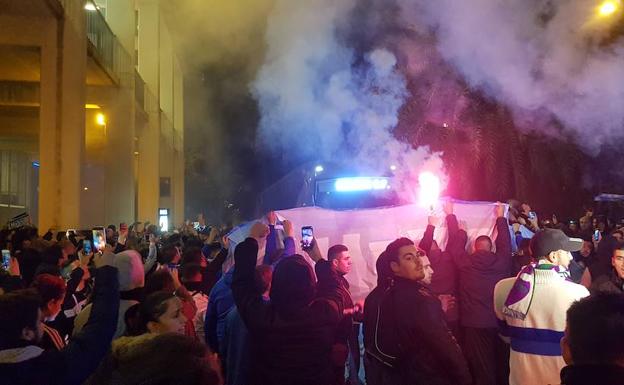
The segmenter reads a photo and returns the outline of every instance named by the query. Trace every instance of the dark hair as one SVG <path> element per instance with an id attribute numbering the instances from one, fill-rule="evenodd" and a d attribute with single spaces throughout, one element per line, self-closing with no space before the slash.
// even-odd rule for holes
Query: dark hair
<path id="1" fill-rule="evenodd" d="M 31 288 L 26 290 L 19 290 L 6 294 L 0 296 L 0 349 L 4 349 L 21 346 L 22 332 L 24 328 L 29 328 L 36 331 L 39 320 L 40 297 L 37 292 Z"/>
<path id="2" fill-rule="evenodd" d="M 36 276 L 31 286 L 34 289 L 38 292 L 41 298 L 41 307 L 43 308 L 47 305 L 49 301 L 62 299 L 65 295 L 66 289 L 65 281 L 60 277 L 49 274 L 41 274 Z"/>
<path id="3" fill-rule="evenodd" d="M 22 278 L 26 286 L 29 286 L 33 280 L 38 267 L 41 263 L 42 258 L 41 253 L 36 250 L 31 248 L 27 248 L 22 251 L 17 258 L 18 258 Z"/>
<path id="4" fill-rule="evenodd" d="M 346 246 L 341 244 L 336 244 L 338 245 L 331 246 L 328 251 L 328 261 L 332 261 L 337 258 L 340 253 L 348 251 L 348 249 Z"/>
<path id="5" fill-rule="evenodd" d="M 394 261 L 399 263 L 399 250 L 401 247 L 414 245 L 414 242 L 407 238 L 403 237 L 397 239 L 389 244 L 385 250 L 384 253 L 388 261 L 388 263 Z"/>
<path id="6" fill-rule="evenodd" d="M 267 291 L 270 287 L 272 279 L 273 273 L 271 266 L 267 265 L 260 265 L 256 267 L 254 277 L 255 287 L 259 294 L 262 294 Z"/>
<path id="7" fill-rule="evenodd" d="M 180 272 L 182 282 L 191 282 L 197 275 L 202 273 L 202 269 L 201 265 L 197 264 L 185 264 L 181 267 Z"/>
<path id="8" fill-rule="evenodd" d="M 104 360 L 88 383 L 93 385 L 116 384 L 146 384 L 161 385 L 168 384 L 191 385 L 197 384 L 206 385 L 222 385 L 222 378 L 216 365 L 209 362 L 209 351 L 206 346 L 192 338 L 174 333 L 163 333 L 163 334 L 144 336 L 130 343 L 132 348 L 114 348 L 110 356 Z"/>
<path id="9" fill-rule="evenodd" d="M 574 364 L 611 364 L 624 359 L 624 319 L 624 295 L 609 293 L 597 293 L 572 304 L 567 313 L 567 334 L 570 350 Z"/>
<path id="10" fill-rule="evenodd" d="M 201 249 L 204 245 L 204 244 L 199 238 L 195 237 L 187 237 L 183 236 L 182 239 L 184 243 L 184 245 L 186 249 L 191 248 L 197 248 Z"/>
<path id="11" fill-rule="evenodd" d="M 143 302 L 128 309 L 125 316 L 128 335 L 140 335 L 148 332 L 147 325 L 150 322 L 158 322 L 158 320 L 167 310 L 167 306 L 166 302 L 170 299 L 175 297 L 172 292 L 164 291 L 159 291 L 149 294 Z"/>
<path id="12" fill-rule="evenodd" d="M 56 244 L 45 249 L 42 256 L 42 263 L 56 266 L 63 257 L 63 250 L 61 246 Z"/>
<path id="13" fill-rule="evenodd" d="M 151 274 L 147 279 L 144 286 L 144 295 L 147 296 L 155 292 L 163 290 L 168 290 L 173 292 L 174 288 L 174 283 L 173 278 L 168 270 L 162 269 Z"/>
<path id="14" fill-rule="evenodd" d="M 475 240 L 475 249 L 477 244 L 487 242 L 489 245 L 489 250 L 491 250 L 493 244 L 491 239 L 489 236 L 483 235 L 479 235 Z"/>
<path id="15" fill-rule="evenodd" d="M 166 244 L 161 250 L 158 256 L 158 262 L 163 265 L 171 263 L 174 259 L 178 252 L 178 251 L 175 245 L 171 244 Z"/>
<path id="16" fill-rule="evenodd" d="M 376 262 L 377 280 L 377 285 L 385 288 L 388 284 L 393 275 L 389 263 L 385 250 L 379 257 Z"/>
<path id="17" fill-rule="evenodd" d="M 189 264 L 200 264 L 202 259 L 202 256 L 201 249 L 196 247 L 189 247 L 191 248 L 186 248 L 182 256 L 181 263 L 182 265 Z"/>

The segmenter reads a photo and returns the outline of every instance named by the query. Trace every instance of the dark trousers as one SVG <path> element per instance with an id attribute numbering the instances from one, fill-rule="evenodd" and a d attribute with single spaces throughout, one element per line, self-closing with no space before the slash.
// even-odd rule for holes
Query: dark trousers
<path id="1" fill-rule="evenodd" d="M 361 323 L 354 322 L 352 327 L 352 331 L 349 337 L 348 342 L 349 351 L 348 366 L 348 379 L 350 385 L 359 385 L 359 373 L 361 364 L 360 343 L 359 339 L 360 335 Z"/>
<path id="2" fill-rule="evenodd" d="M 509 348 L 507 344 L 500 339 L 497 328 L 480 328 L 462 327 L 462 347 L 470 368 L 473 377 L 474 385 L 508 385 L 509 373 Z"/>

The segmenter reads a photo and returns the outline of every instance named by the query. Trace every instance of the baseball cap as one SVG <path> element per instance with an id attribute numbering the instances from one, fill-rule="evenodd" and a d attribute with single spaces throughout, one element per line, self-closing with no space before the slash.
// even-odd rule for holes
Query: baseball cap
<path id="1" fill-rule="evenodd" d="M 535 234 L 530 243 L 530 247 L 533 257 L 538 258 L 544 257 L 555 251 L 562 250 L 571 252 L 580 250 L 583 243 L 582 239 L 574 238 L 569 238 L 562 230 L 547 228 Z"/>

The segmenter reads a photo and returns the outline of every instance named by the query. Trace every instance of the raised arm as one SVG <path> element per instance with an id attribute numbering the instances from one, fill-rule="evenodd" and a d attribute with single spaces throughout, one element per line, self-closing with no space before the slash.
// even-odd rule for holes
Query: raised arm
<path id="1" fill-rule="evenodd" d="M 233 296 L 238 310 L 246 326 L 251 330 L 260 327 L 267 318 L 265 314 L 267 310 L 267 305 L 255 289 L 254 274 L 258 249 L 258 242 L 253 238 L 248 238 L 236 246 L 235 253 L 235 266 L 232 287 Z"/>
<path id="2" fill-rule="evenodd" d="M 93 306 L 88 320 L 84 328 L 73 337 L 65 348 L 60 351 L 67 365 L 71 367 L 64 379 L 58 383 L 74 384 L 81 383 L 96 369 L 102 359 L 110 348 L 111 342 L 116 330 L 119 307 L 119 285 L 117 269 L 111 265 L 115 256 L 109 251 L 102 256 L 96 259 L 96 266 L 95 283 L 93 299 Z"/>
<path id="3" fill-rule="evenodd" d="M 432 245 L 434 238 L 434 232 L 439 220 L 438 217 L 432 215 L 428 217 L 428 225 L 421 240 L 419 244 L 419 248 L 423 250 L 428 255 L 429 255 Z"/>
<path id="4" fill-rule="evenodd" d="M 512 253 L 511 237 L 508 222 L 504 215 L 504 206 L 498 202 L 495 210 L 496 218 L 497 235 L 496 242 L 496 252 L 497 258 L 495 264 L 502 270 L 506 270 L 508 275 L 511 273 Z"/>

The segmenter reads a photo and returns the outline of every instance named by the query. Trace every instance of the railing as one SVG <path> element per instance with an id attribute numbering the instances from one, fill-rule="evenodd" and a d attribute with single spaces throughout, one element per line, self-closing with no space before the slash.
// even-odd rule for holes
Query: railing
<path id="1" fill-rule="evenodd" d="M 134 72 L 135 83 L 134 81 L 135 89 L 134 87 L 135 93 L 135 100 L 138 105 L 146 112 L 145 100 L 145 96 L 146 86 L 144 81 L 136 69 Z"/>
<path id="2" fill-rule="evenodd" d="M 123 47 L 108 25 L 104 17 L 100 12 L 92 1 L 87 2 L 94 6 L 92 10 L 85 10 L 86 14 L 86 29 L 87 37 L 93 48 L 93 54 L 111 77 L 115 81 L 124 85 L 130 85 L 133 79 L 133 69 L 131 57 Z"/>

